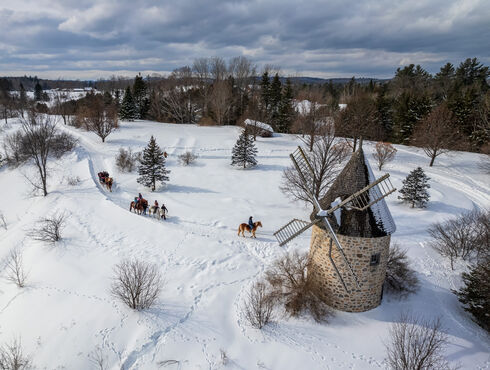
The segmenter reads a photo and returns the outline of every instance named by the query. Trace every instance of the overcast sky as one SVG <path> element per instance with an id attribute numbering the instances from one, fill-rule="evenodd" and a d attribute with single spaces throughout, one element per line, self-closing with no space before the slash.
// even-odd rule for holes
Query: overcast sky
<path id="1" fill-rule="evenodd" d="M 321 1 L 281 0 L 174 0 L 0 0 L 0 75 L 35 75 L 46 78 L 69 78 L 92 79 L 118 74 L 132 76 L 136 73 L 167 72 L 184 65 L 191 65 L 195 57 L 219 56 L 227 58 L 239 55 L 247 56 L 260 66 L 271 64 L 280 66 L 283 74 L 322 77 L 392 77 L 397 67 L 412 63 L 421 65 L 432 73 L 448 61 L 456 65 L 468 57 L 477 57 L 486 65 L 490 65 L 490 0 L 432 0 L 428 1 L 366 0 Z"/>

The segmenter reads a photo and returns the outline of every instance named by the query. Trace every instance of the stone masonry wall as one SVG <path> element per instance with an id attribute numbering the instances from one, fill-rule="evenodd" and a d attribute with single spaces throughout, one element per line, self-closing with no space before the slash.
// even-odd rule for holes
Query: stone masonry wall
<path id="1" fill-rule="evenodd" d="M 352 275 L 342 256 L 336 246 L 332 243 L 332 258 L 344 280 L 350 293 L 345 290 L 329 258 L 329 252 L 330 238 L 328 233 L 317 226 L 313 226 L 310 250 L 311 265 L 308 271 L 308 275 L 319 288 L 322 299 L 329 305 L 339 310 L 351 312 L 360 312 L 369 310 L 378 306 L 381 301 L 382 289 L 385 278 L 390 242 L 390 235 L 376 238 L 369 238 L 353 237 L 337 234 L 338 238 L 346 256 L 352 267 L 360 283 L 360 289 L 356 284 Z M 370 266 L 371 255 L 380 253 L 379 264 Z"/>

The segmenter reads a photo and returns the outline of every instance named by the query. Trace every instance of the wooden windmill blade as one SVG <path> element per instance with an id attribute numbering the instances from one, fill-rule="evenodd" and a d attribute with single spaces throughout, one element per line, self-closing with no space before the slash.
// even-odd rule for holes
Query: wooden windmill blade
<path id="1" fill-rule="evenodd" d="M 396 191 L 389 179 L 390 174 L 386 174 L 381 177 L 357 192 L 351 195 L 344 200 L 342 202 L 327 210 L 327 214 L 331 214 L 342 207 L 344 207 L 362 211 L 368 208 L 390 194 Z"/>
<path id="2" fill-rule="evenodd" d="M 302 233 L 307 230 L 316 223 L 320 220 L 313 222 L 309 222 L 297 219 L 294 219 L 279 229 L 273 234 L 278 241 L 280 246 L 282 246 L 298 236 Z"/>

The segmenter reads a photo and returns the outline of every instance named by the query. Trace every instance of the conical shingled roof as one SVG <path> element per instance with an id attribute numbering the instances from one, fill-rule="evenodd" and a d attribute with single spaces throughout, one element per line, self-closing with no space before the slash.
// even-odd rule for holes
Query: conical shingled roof
<path id="1" fill-rule="evenodd" d="M 363 211 L 341 208 L 339 220 L 333 215 L 329 216 L 329 220 L 336 232 L 343 235 L 362 237 L 379 237 L 392 234 L 396 229 L 393 219 L 384 199 L 382 199 Z M 365 156 L 361 145 L 358 150 L 352 154 L 351 158 L 320 202 L 322 209 L 328 210 L 337 199 L 343 200 L 358 191 L 362 189 L 375 180 L 374 176 L 368 162 Z M 316 213 L 312 213 L 313 220 Z"/>

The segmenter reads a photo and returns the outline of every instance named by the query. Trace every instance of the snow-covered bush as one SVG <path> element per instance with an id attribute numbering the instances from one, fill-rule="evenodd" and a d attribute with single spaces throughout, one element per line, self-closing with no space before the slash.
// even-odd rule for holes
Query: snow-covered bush
<path id="1" fill-rule="evenodd" d="M 408 313 L 403 313 L 400 317 L 399 321 L 392 324 L 389 331 L 390 341 L 386 344 L 388 365 L 391 369 L 396 370 L 431 369 L 450 369 L 448 362 L 443 357 L 444 350 L 447 343 L 447 335 L 441 331 L 442 327 L 440 319 L 430 320 L 426 320 Z"/>
<path id="2" fill-rule="evenodd" d="M 116 166 L 120 172 L 132 172 L 135 168 L 138 161 L 140 157 L 140 153 L 133 153 L 131 148 L 125 149 L 120 147 L 119 152 L 116 156 Z"/>
<path id="3" fill-rule="evenodd" d="M 416 206 L 421 208 L 425 208 L 428 201 L 430 197 L 427 191 L 430 186 L 428 183 L 429 177 L 427 177 L 421 167 L 419 167 L 414 170 L 409 173 L 409 174 L 403 182 L 403 187 L 399 192 L 403 195 L 398 197 L 400 199 L 404 202 L 410 203 L 412 208 Z"/>
<path id="4" fill-rule="evenodd" d="M 36 226 L 27 233 L 32 239 L 48 243 L 53 244 L 62 239 L 62 231 L 65 227 L 67 216 L 63 213 L 56 213 L 49 217 L 39 219 Z"/>
<path id="5" fill-rule="evenodd" d="M 310 315 L 318 322 L 325 321 L 333 312 L 319 297 L 318 287 L 308 278 L 307 271 L 310 264 L 310 260 L 307 253 L 300 254 L 296 251 L 276 260 L 269 269 L 265 273 L 266 279 L 271 288 L 270 294 L 274 303 L 282 305 L 288 314 L 295 317 L 305 313 Z"/>
<path id="6" fill-rule="evenodd" d="M 419 282 L 414 270 L 409 267 L 409 262 L 405 251 L 400 249 L 399 245 L 393 244 L 390 248 L 386 271 L 385 288 L 387 292 L 403 296 L 411 293 L 415 293 L 419 286 Z"/>
<path id="7" fill-rule="evenodd" d="M 5 344 L 0 347 L 0 369 L 11 370 L 26 370 L 31 368 L 32 364 L 30 357 L 24 354 L 21 344 L 20 340 L 15 339 L 10 343 Z"/>
<path id="8" fill-rule="evenodd" d="M 161 290 L 162 282 L 162 277 L 156 265 L 138 260 L 125 260 L 114 267 L 114 276 L 111 288 L 111 292 L 113 296 L 119 299 L 130 308 L 138 310 L 146 309 L 152 307 L 156 301 Z"/>
<path id="9" fill-rule="evenodd" d="M 243 306 L 243 310 L 246 319 L 251 326 L 255 328 L 260 329 L 271 321 L 273 314 L 274 302 L 271 293 L 269 283 L 262 281 L 257 281 L 253 285 Z"/>
<path id="10" fill-rule="evenodd" d="M 490 258 L 488 258 L 482 260 L 467 273 L 462 274 L 463 285 L 458 291 L 454 291 L 459 300 L 463 304 L 466 311 L 472 314 L 475 322 L 487 331 L 490 332 Z"/>
<path id="11" fill-rule="evenodd" d="M 195 162 L 197 158 L 197 155 L 189 151 L 188 151 L 180 155 L 179 156 L 179 162 L 183 165 L 189 165 Z"/>
<path id="12" fill-rule="evenodd" d="M 67 184 L 71 186 L 75 186 L 79 184 L 81 181 L 80 177 L 78 176 L 72 176 L 67 178 Z"/>

